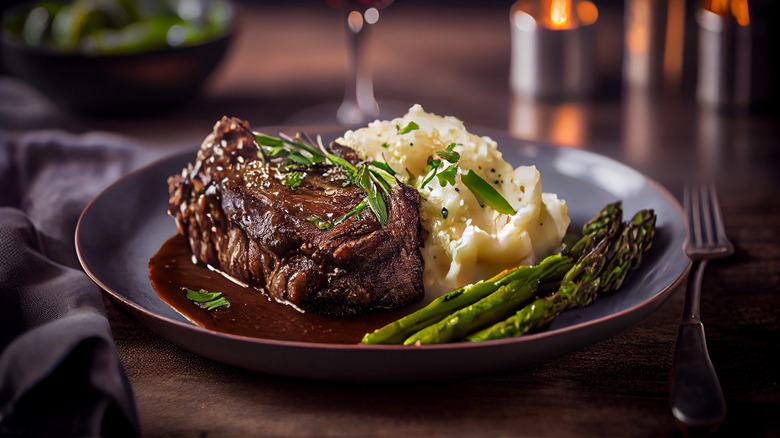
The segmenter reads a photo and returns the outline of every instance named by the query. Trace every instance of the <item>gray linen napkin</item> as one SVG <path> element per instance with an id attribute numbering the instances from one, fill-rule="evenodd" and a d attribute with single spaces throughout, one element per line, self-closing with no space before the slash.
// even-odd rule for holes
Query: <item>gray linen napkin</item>
<path id="1" fill-rule="evenodd" d="M 140 433 L 132 390 L 117 355 L 99 288 L 85 275 L 79 266 L 74 247 L 74 231 L 79 214 L 90 200 L 108 184 L 132 168 L 149 160 L 148 153 L 125 139 L 107 134 L 75 135 L 51 131 L 40 131 L 12 137 L 0 131 L 0 436 L 136 436 Z"/>

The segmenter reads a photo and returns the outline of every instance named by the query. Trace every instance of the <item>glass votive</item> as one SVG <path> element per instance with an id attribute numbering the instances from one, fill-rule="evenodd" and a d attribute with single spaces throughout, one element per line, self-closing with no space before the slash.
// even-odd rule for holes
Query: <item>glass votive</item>
<path id="1" fill-rule="evenodd" d="M 510 15 L 512 55 L 510 71 L 510 83 L 513 91 L 523 96 L 553 99 L 580 98 L 589 96 L 594 90 L 595 45 L 594 40 L 594 29 L 598 16 L 598 11 L 594 4 L 584 0 L 575 4 L 570 0 L 519 0 L 510 8 Z"/>
<path id="2" fill-rule="evenodd" d="M 708 106 L 725 110 L 745 110 L 751 105 L 755 92 L 752 81 L 754 70 L 753 47 L 750 19 L 746 0 L 744 14 L 737 10 L 722 10 L 703 7 L 697 11 L 698 35 L 698 55 L 696 95 L 699 102 Z"/>
<path id="3" fill-rule="evenodd" d="M 623 71 L 624 82 L 631 87 L 646 88 L 652 90 L 659 90 L 663 86 L 664 72 L 665 42 L 667 27 L 667 0 L 629 0 L 624 3 L 625 7 L 624 15 L 625 17 Z"/>

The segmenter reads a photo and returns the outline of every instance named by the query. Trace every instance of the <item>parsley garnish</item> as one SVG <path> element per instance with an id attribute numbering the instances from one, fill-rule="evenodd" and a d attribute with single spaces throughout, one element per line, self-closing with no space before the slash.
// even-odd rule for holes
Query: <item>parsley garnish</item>
<path id="1" fill-rule="evenodd" d="M 397 133 L 400 135 L 406 134 L 411 132 L 420 128 L 418 124 L 417 125 L 414 121 L 410 121 L 404 128 L 400 127 L 400 125 L 396 125 Z"/>
<path id="2" fill-rule="evenodd" d="M 444 170 L 436 174 L 437 179 L 442 187 L 444 187 L 449 184 L 454 186 L 458 167 L 454 165 L 448 167 Z"/>
<path id="3" fill-rule="evenodd" d="M 422 189 L 436 176 L 442 188 L 448 184 L 455 185 L 455 178 L 458 168 L 455 164 L 460 160 L 460 153 L 454 151 L 455 143 L 450 143 L 445 149 L 436 151 L 435 155 L 428 158 L 427 165 L 425 169 L 426 176 L 420 187 Z M 437 174 L 438 170 L 442 165 L 443 160 L 453 164 L 447 167 L 441 172 Z M 437 156 L 441 158 L 434 158 Z"/>
<path id="4" fill-rule="evenodd" d="M 452 149 L 458 144 L 454 143 L 450 143 L 444 150 L 440 150 L 435 153 L 445 160 L 453 164 L 458 162 L 460 158 L 460 154 Z"/>
<path id="5" fill-rule="evenodd" d="M 432 156 L 428 157 L 427 164 L 425 170 L 426 177 L 421 184 L 420 189 L 424 188 L 436 175 L 437 170 L 441 163 L 441 159 L 436 159 Z"/>
<path id="6" fill-rule="evenodd" d="M 187 298 L 198 306 L 206 310 L 213 310 L 220 307 L 230 307 L 230 304 L 228 300 L 222 296 L 222 292 L 209 292 L 203 289 L 197 291 L 185 287 L 181 289 L 185 292 Z"/>
<path id="7" fill-rule="evenodd" d="M 418 190 L 423 195 L 423 189 L 435 176 L 441 186 L 455 185 L 459 167 L 460 154 L 454 150 L 456 143 L 451 143 L 444 149 L 436 151 L 435 155 L 428 158 L 427 165 L 425 169 L 425 177 Z M 477 199 L 481 206 L 487 205 L 502 214 L 512 214 L 517 213 L 506 199 L 491 185 L 470 168 L 465 173 L 461 171 L 461 180 Z M 441 215 L 446 219 L 448 214 L 444 208 Z M 444 167 L 443 162 L 450 162 L 449 166 Z"/>

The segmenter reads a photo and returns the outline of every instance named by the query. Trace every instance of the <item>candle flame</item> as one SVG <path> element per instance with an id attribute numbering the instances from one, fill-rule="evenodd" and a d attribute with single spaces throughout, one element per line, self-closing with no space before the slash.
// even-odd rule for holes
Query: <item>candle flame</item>
<path id="1" fill-rule="evenodd" d="M 553 29 L 565 29 L 575 27 L 572 18 L 572 0 L 542 0 L 542 17 L 549 27 Z"/>
<path id="2" fill-rule="evenodd" d="M 748 0 L 732 0 L 730 4 L 731 13 L 735 18 L 738 24 L 742 26 L 746 26 L 750 23 L 748 4 Z"/>
<path id="3" fill-rule="evenodd" d="M 748 0 L 704 0 L 703 4 L 703 8 L 712 12 L 718 15 L 725 16 L 731 14 L 739 25 L 746 26 L 750 23 Z"/>

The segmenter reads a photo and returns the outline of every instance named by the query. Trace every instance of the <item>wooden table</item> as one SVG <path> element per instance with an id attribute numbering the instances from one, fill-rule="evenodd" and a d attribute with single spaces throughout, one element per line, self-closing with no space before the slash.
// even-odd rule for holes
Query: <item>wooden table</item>
<path id="1" fill-rule="evenodd" d="M 525 138 L 577 147 L 611 157 L 633 166 L 680 196 L 682 179 L 697 169 L 717 175 L 727 230 L 737 250 L 732 258 L 710 264 L 705 275 L 702 309 L 709 349 L 730 410 L 719 434 L 726 436 L 780 436 L 780 359 L 780 157 L 780 134 L 775 114 L 726 114 L 708 110 L 692 100 L 689 88 L 654 95 L 620 88 L 621 10 L 604 9 L 600 20 L 614 31 L 599 37 L 600 94 L 590 100 L 556 102 L 530 101 L 514 97 L 508 86 L 510 58 L 509 3 L 448 7 L 400 2 L 383 12 L 372 41 L 377 95 L 381 99 L 421 103 L 429 111 L 458 116 L 475 132 L 481 128 L 502 129 Z M 683 295 L 680 289 L 645 321 L 610 339 L 535 368 L 442 383 L 410 384 L 350 384 L 297 380 L 247 371 L 198 357 L 156 336 L 107 298 L 106 304 L 120 355 L 133 386 L 144 435 L 175 436 L 667 436 L 679 433 L 668 404 L 669 374 Z M 104 129 L 127 134 L 157 148 L 198 144 L 223 113 L 249 119 L 255 126 L 283 124 L 297 111 L 320 102 L 341 98 L 346 58 L 339 13 L 322 5 L 286 6 L 280 2 L 269 5 L 242 3 L 241 31 L 228 57 L 199 98 L 174 112 L 128 119 L 93 120 L 60 113 L 61 124 L 76 130 Z"/>

